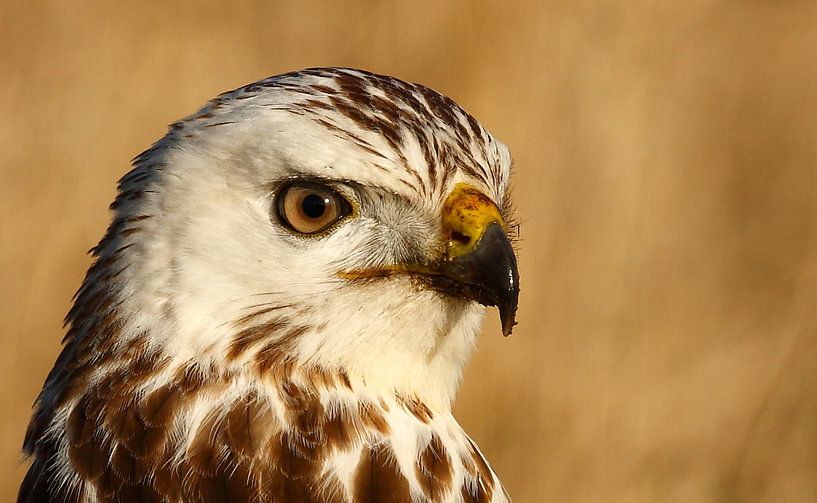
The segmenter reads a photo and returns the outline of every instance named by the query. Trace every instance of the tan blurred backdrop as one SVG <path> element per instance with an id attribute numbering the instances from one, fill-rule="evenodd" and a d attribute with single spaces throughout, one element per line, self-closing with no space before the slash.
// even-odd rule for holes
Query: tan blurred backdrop
<path id="1" fill-rule="evenodd" d="M 480 443 L 517 502 L 817 502 L 817 2 L 760 0 L 455 2 L 166 2 L 130 4 L 110 2 L 5 2 L 0 6 L 0 263 L 0 501 L 12 501 L 25 467 L 18 452 L 31 405 L 60 348 L 61 320 L 90 260 L 84 252 L 96 243 L 108 222 L 107 206 L 130 159 L 164 133 L 166 124 L 191 112 L 215 94 L 273 74 L 309 66 L 336 65 L 360 67 L 426 84 L 456 99 L 513 149 L 521 233 L 522 301 L 515 335 L 503 340 L 492 314 L 455 407 L 462 422 Z"/>

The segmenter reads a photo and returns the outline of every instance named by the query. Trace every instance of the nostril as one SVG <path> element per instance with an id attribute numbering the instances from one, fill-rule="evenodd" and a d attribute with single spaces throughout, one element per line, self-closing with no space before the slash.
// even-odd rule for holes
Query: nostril
<path id="1" fill-rule="evenodd" d="M 451 236 L 451 240 L 462 244 L 466 244 L 470 243 L 471 239 L 469 235 L 461 233 L 457 231 L 452 231 Z"/>

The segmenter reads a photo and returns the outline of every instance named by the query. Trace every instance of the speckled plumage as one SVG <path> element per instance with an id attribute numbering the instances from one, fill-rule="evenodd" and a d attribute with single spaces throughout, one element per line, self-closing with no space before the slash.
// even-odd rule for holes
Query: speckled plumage
<path id="1" fill-rule="evenodd" d="M 134 160 L 134 169 L 121 179 L 111 227 L 93 252 L 95 259 L 66 319 L 68 329 L 63 350 L 42 390 L 24 443 L 33 462 L 20 492 L 19 502 L 123 502 L 127 501 L 204 502 L 388 502 L 503 502 L 508 498 L 483 456 L 451 415 L 450 407 L 484 310 L 476 302 L 424 288 L 410 277 L 392 276 L 352 282 L 338 273 L 410 261 L 428 263 L 441 254 L 440 210 L 456 182 L 476 187 L 507 213 L 510 158 L 507 149 L 450 99 L 422 86 L 356 70 L 331 68 L 306 70 L 270 78 L 219 96 L 195 114 L 171 126 L 170 133 Z M 326 235 L 305 238 L 288 233 L 270 215 L 270 201 L 283 182 L 299 178 L 325 181 L 354 202 L 356 214 Z"/>

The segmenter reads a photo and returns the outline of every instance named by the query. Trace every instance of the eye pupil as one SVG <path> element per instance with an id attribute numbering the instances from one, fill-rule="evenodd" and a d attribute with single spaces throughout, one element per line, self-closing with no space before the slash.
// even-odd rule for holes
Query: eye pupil
<path id="1" fill-rule="evenodd" d="M 302 210 L 307 217 L 314 219 L 321 217 L 325 212 L 329 201 L 317 194 L 309 194 L 303 199 L 302 206 Z"/>

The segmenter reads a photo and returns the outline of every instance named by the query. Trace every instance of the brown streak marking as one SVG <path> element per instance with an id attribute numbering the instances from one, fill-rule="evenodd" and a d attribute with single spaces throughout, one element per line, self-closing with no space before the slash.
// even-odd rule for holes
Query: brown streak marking
<path id="1" fill-rule="evenodd" d="M 409 412 L 422 422 L 428 424 L 433 418 L 433 414 L 429 408 L 425 404 L 415 397 L 406 397 L 399 394 L 395 394 L 397 401 L 402 405 L 405 410 Z"/>
<path id="2" fill-rule="evenodd" d="M 465 115 L 471 129 L 473 137 L 481 141 L 486 142 L 483 136 L 482 129 L 478 122 L 471 114 L 465 113 Z"/>
<path id="3" fill-rule="evenodd" d="M 381 157 L 386 157 L 381 154 L 366 140 L 350 131 L 344 131 L 346 135 L 350 138 L 355 142 L 359 144 L 359 146 L 368 148 L 368 150 L 372 151 Z"/>
<path id="4" fill-rule="evenodd" d="M 390 433 L 390 427 L 380 409 L 370 402 L 362 401 L 358 403 L 358 413 L 360 418 L 364 425 L 374 429 L 383 435 L 386 435 Z"/>
<path id="5" fill-rule="evenodd" d="M 364 113 L 352 104 L 337 98 L 333 97 L 332 102 L 337 110 L 355 123 L 361 128 L 365 130 L 376 132 L 378 131 L 377 125 L 372 118 Z"/>
<path id="6" fill-rule="evenodd" d="M 391 446 L 383 444 L 364 447 L 353 482 L 353 493 L 354 503 L 405 503 L 411 501 L 409 482 L 396 465 Z"/>
<path id="7" fill-rule="evenodd" d="M 347 389 L 352 390 L 352 385 L 347 373 L 345 370 L 341 370 L 337 373 L 340 378 L 341 382 Z"/>
<path id="8" fill-rule="evenodd" d="M 170 428 L 173 420 L 178 412 L 186 403 L 185 397 L 176 386 L 170 384 L 166 384 L 156 389 L 139 401 L 137 408 L 140 417 L 146 425 L 152 428 Z"/>
<path id="9" fill-rule="evenodd" d="M 177 501 L 181 498 L 179 492 L 183 486 L 182 475 L 177 468 L 173 467 L 169 462 L 158 467 L 153 474 L 153 484 L 156 492 L 162 496 L 165 501 Z"/>
<path id="10" fill-rule="evenodd" d="M 272 412 L 267 403 L 261 403 L 259 398 L 254 391 L 241 397 L 227 414 L 225 419 L 226 425 L 226 435 L 227 443 L 231 450 L 240 456 L 253 457 L 259 446 L 263 444 L 262 438 L 266 436 L 265 434 L 273 431 L 273 421 Z"/>
<path id="11" fill-rule="evenodd" d="M 223 423 L 219 421 L 219 415 L 214 411 L 210 411 L 198 428 L 192 441 L 186 452 L 187 466 L 199 475 L 210 476 L 216 474 L 222 459 L 219 448 L 223 443 L 223 433 L 222 431 Z"/>
<path id="12" fill-rule="evenodd" d="M 494 487 L 494 478 L 490 469 L 490 468 L 472 440 L 468 438 L 472 456 L 478 471 L 478 483 L 484 491 L 488 500 L 492 498 Z"/>
<path id="13" fill-rule="evenodd" d="M 335 379 L 334 375 L 324 368 L 319 366 L 312 366 L 303 370 L 303 375 L 313 389 L 319 389 L 317 388 L 328 389 L 335 386 Z"/>
<path id="14" fill-rule="evenodd" d="M 377 150 L 368 142 L 362 138 L 329 122 L 323 118 L 320 117 L 312 119 L 314 120 L 331 131 L 335 131 L 339 133 L 336 137 L 345 140 L 350 140 L 360 149 L 368 153 L 384 159 L 389 160 L 389 158 Z"/>
<path id="15" fill-rule="evenodd" d="M 349 418 L 347 409 L 339 407 L 333 410 L 331 408 L 324 423 L 323 434 L 327 447 L 339 451 L 347 449 L 352 443 L 357 441 L 360 437 L 360 433 L 354 422 Z"/>
<path id="16" fill-rule="evenodd" d="M 376 95 L 371 96 L 372 107 L 376 110 L 383 114 L 388 121 L 395 125 L 404 122 L 400 108 L 395 102 Z"/>
<path id="17" fill-rule="evenodd" d="M 463 127 L 453 114 L 453 111 L 459 108 L 454 102 L 425 86 L 417 85 L 416 87 L 424 97 L 432 113 L 446 125 L 451 129 L 455 130 L 459 135 L 463 131 Z"/>
<path id="18" fill-rule="evenodd" d="M 304 102 L 304 105 L 313 108 L 324 110 L 333 110 L 333 106 L 323 101 L 316 99 L 309 99 Z"/>
<path id="19" fill-rule="evenodd" d="M 280 337 L 270 342 L 260 349 L 255 357 L 255 362 L 261 372 L 263 373 L 269 370 L 278 362 L 284 361 L 292 351 L 297 343 L 298 337 L 308 330 L 308 326 L 296 326 Z"/>
<path id="20" fill-rule="evenodd" d="M 236 123 L 236 121 L 225 121 L 223 122 L 213 123 L 204 125 L 205 128 L 210 128 L 215 127 L 232 124 Z"/>
<path id="21" fill-rule="evenodd" d="M 467 485 L 464 482 L 461 488 L 461 495 L 464 503 L 489 503 L 490 500 L 482 489 L 480 485 L 475 481 L 474 483 L 476 494 L 472 494 Z"/>
<path id="22" fill-rule="evenodd" d="M 403 185 L 410 189 L 414 192 L 417 192 L 417 187 L 413 185 L 407 181 L 403 179 L 399 179 L 398 181 Z"/>
<path id="23" fill-rule="evenodd" d="M 274 437 L 270 443 L 267 458 L 271 460 L 279 473 L 270 477 L 271 486 L 270 490 L 272 501 L 279 502 L 294 501 L 311 502 L 312 488 L 318 484 L 316 478 L 322 466 L 315 462 L 315 451 L 308 446 L 298 445 L 298 439 L 292 438 L 292 433 L 283 432 L 279 435 Z"/>
<path id="24" fill-rule="evenodd" d="M 105 446 L 97 436 L 95 432 L 96 428 L 94 414 L 88 415 L 87 408 L 92 406 L 84 398 L 75 408 L 72 413 L 73 419 L 69 420 L 72 425 L 68 432 L 70 440 L 68 448 L 68 456 L 71 465 L 77 474 L 90 481 L 98 480 L 103 474 L 108 456 Z"/>
<path id="25" fill-rule="evenodd" d="M 120 247 L 113 252 L 114 255 L 116 255 L 124 251 L 133 246 L 134 246 L 135 243 L 129 243 Z"/>
<path id="26" fill-rule="evenodd" d="M 228 351 L 226 356 L 228 360 L 234 360 L 238 358 L 263 339 L 272 335 L 285 328 L 289 325 L 288 321 L 284 319 L 274 319 L 264 323 L 246 328 L 237 333 L 229 345 Z"/>
<path id="27" fill-rule="evenodd" d="M 412 93 L 412 92 L 399 85 L 384 87 L 384 90 L 389 97 L 394 100 L 398 99 L 407 105 L 419 116 L 427 120 L 431 119 L 429 111 L 426 108 Z"/>
<path id="28" fill-rule="evenodd" d="M 120 445 L 116 445 L 113 451 L 110 463 L 110 467 L 116 477 L 122 481 L 129 485 L 133 485 L 139 482 L 145 474 L 144 466 L 140 463 L 137 460 L 127 449 Z"/>
<path id="29" fill-rule="evenodd" d="M 239 326 L 244 325 L 255 318 L 269 313 L 278 310 L 292 307 L 292 304 L 286 304 L 284 305 L 276 305 L 264 308 L 250 313 L 236 320 L 234 324 Z M 266 304 L 262 304 L 260 305 L 251 307 L 259 307 Z"/>
<path id="30" fill-rule="evenodd" d="M 330 130 L 335 132 L 334 136 L 343 140 L 351 140 L 353 144 L 365 152 L 379 157 L 388 160 L 388 158 L 374 148 L 370 146 L 370 144 L 361 138 L 348 131 L 338 127 L 322 118 L 313 118 L 313 120 Z"/>
<path id="31" fill-rule="evenodd" d="M 451 460 L 442 442 L 437 434 L 432 432 L 431 439 L 420 455 L 415 469 L 417 478 L 425 494 L 429 497 L 431 501 L 441 501 L 451 486 L 453 471 L 451 464 Z"/>
<path id="32" fill-rule="evenodd" d="M 180 390 L 184 393 L 200 389 L 205 385 L 206 379 L 205 373 L 199 365 L 194 363 L 190 363 L 177 368 L 174 378 Z"/>
<path id="33" fill-rule="evenodd" d="M 312 84 L 311 87 L 315 90 L 321 92 L 325 94 L 335 94 L 337 93 L 336 89 L 335 89 L 331 87 L 319 84 Z"/>
<path id="34" fill-rule="evenodd" d="M 348 137 L 348 132 L 342 128 L 327 120 L 319 116 L 313 119 L 313 120 L 319 124 L 320 124 L 331 131 L 339 132 Z"/>
<path id="35" fill-rule="evenodd" d="M 436 181 L 437 167 L 436 160 L 431 150 L 425 141 L 421 141 L 418 137 L 418 142 L 421 146 L 426 164 L 429 168 L 429 175 L 432 182 L 432 192 L 435 188 Z M 443 166 L 443 172 L 446 172 L 445 166 Z"/>

